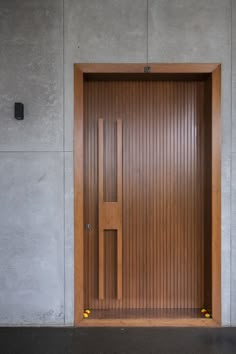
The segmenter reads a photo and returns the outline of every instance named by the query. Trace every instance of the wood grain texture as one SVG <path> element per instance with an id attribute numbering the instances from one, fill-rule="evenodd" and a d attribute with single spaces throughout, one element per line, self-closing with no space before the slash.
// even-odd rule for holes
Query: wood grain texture
<path id="1" fill-rule="evenodd" d="M 212 312 L 215 320 L 221 325 L 221 66 L 218 66 L 216 70 L 212 74 L 212 270 L 212 288 L 213 292 L 212 301 Z"/>
<path id="2" fill-rule="evenodd" d="M 103 211 L 104 197 L 104 172 L 103 174 L 104 166 L 104 134 L 103 119 L 99 119 L 98 122 L 98 189 L 99 187 L 98 196 L 99 200 L 98 201 L 99 224 L 98 239 L 99 254 L 98 267 L 99 274 L 98 275 L 99 279 L 98 292 L 100 301 L 104 299 L 104 272 L 105 274 L 104 253 L 105 250 L 104 245 L 104 228 L 103 221 L 104 215 Z"/>
<path id="3" fill-rule="evenodd" d="M 167 75 L 165 79 L 169 80 L 168 73 L 179 73 L 184 80 L 205 80 L 204 74 L 212 74 L 212 99 L 205 99 L 205 103 L 211 101 L 212 112 L 208 109 L 207 116 L 211 115 L 212 140 L 212 162 L 207 179 L 211 175 L 211 183 L 206 187 L 206 182 L 203 190 L 211 188 L 212 194 L 211 200 L 213 205 L 211 213 L 212 240 L 209 247 L 209 237 L 204 239 L 204 270 L 208 269 L 210 275 L 208 264 L 211 257 L 207 256 L 207 246 L 213 254 L 212 261 L 212 302 L 213 320 L 195 319 L 154 319 L 148 320 L 144 319 L 130 320 L 95 320 L 87 321 L 82 319 L 82 312 L 88 302 L 91 285 L 95 283 L 94 292 L 98 296 L 96 292 L 97 286 L 97 278 L 93 272 L 93 265 L 97 263 L 97 246 L 92 240 L 92 233 L 97 233 L 95 229 L 98 222 L 97 214 L 85 209 L 86 215 L 83 219 L 83 209 L 85 202 L 83 190 L 83 180 L 90 179 L 91 194 L 94 189 L 94 182 L 96 182 L 96 176 L 83 169 L 85 165 L 85 155 L 83 149 L 83 143 L 88 137 L 88 131 L 94 135 L 90 139 L 94 142 L 89 149 L 89 154 L 96 154 L 97 137 L 93 130 L 92 122 L 88 123 L 87 129 L 83 129 L 84 113 L 84 78 L 86 73 L 119 73 L 131 75 L 133 73 L 142 73 L 144 64 L 75 64 L 74 70 L 74 165 L 75 191 L 74 195 L 75 227 L 75 326 L 82 326 L 184 326 L 218 326 L 221 322 L 221 197 L 220 193 L 221 187 L 221 109 L 221 94 L 220 90 L 221 68 L 219 64 L 158 64 L 152 65 L 152 73 L 161 73 Z M 106 231 L 105 244 L 105 269 L 106 283 L 105 292 L 106 298 L 115 298 L 115 289 L 116 285 L 114 271 L 116 267 L 116 234 L 112 231 Z M 116 194 L 113 183 L 106 183 L 106 195 L 115 200 Z M 88 217 L 95 221 L 95 227 L 90 231 L 83 231 L 84 222 Z M 211 288 L 205 276 L 204 297 L 206 303 L 206 288 Z M 164 256 L 159 252 L 160 257 L 156 264 L 160 265 Z M 134 296 L 135 291 L 130 287 L 129 296 Z M 109 154 L 115 156 L 111 143 Z M 204 218 L 209 220 L 210 214 L 204 212 Z M 113 172 L 116 177 L 116 167 L 113 163 Z M 127 277 L 126 287 L 130 279 L 133 285 L 133 279 Z M 179 294 L 183 283 L 179 283 L 178 288 Z M 160 178 L 159 186 L 164 184 L 164 180 Z M 94 257 L 94 263 L 90 263 L 89 257 Z M 209 95 L 209 89 L 206 88 L 205 96 Z M 165 275 L 160 273 L 162 283 Z M 179 246 L 184 238 L 179 237 Z M 205 141 L 209 138 L 205 132 Z M 85 282 L 83 278 L 84 274 L 87 278 Z M 157 231 L 163 226 L 158 225 Z M 196 78 L 196 73 L 202 74 Z M 205 151 L 211 149 L 205 146 Z M 205 211 L 207 206 L 205 197 Z M 85 240 L 85 245 L 83 253 L 83 244 Z M 182 249 L 182 256 L 186 254 Z M 187 74 L 192 73 L 192 78 Z M 144 79 L 152 80 L 145 76 Z M 182 114 L 180 109 L 177 114 Z M 175 76 L 174 80 L 180 80 Z M 205 155 L 205 167 L 207 159 Z M 156 243 L 160 246 L 160 240 Z M 206 124 L 205 129 L 209 129 Z M 134 252 L 129 248 L 129 252 Z M 208 290 L 208 299 L 210 293 Z M 208 226 L 208 234 L 210 229 Z"/>
<path id="4" fill-rule="evenodd" d="M 89 320 L 100 319 L 158 319 L 172 319 L 183 318 L 187 319 L 198 318 L 204 318 L 199 309 L 124 309 L 120 310 L 119 308 L 114 310 L 92 310 L 89 317 Z"/>
<path id="5" fill-rule="evenodd" d="M 215 63 L 191 63 L 187 64 L 185 63 L 167 64 L 163 64 L 149 63 L 148 66 L 151 68 L 151 73 L 182 73 L 180 74 L 189 73 L 210 73 L 214 71 L 219 65 Z M 144 68 L 148 64 L 144 63 L 121 64 L 109 63 L 97 63 L 93 64 L 89 63 L 82 63 L 78 65 L 84 73 L 144 73 Z"/>
<path id="6" fill-rule="evenodd" d="M 154 319 L 145 318 L 141 319 L 99 319 L 83 320 L 80 324 L 80 326 L 85 327 L 219 327 L 218 323 L 212 319 L 186 318 L 159 318 L 161 319 L 156 318 Z"/>
<path id="7" fill-rule="evenodd" d="M 84 197 L 83 193 L 84 189 L 84 182 L 83 167 L 84 163 L 83 120 L 83 74 L 79 67 L 75 65 L 74 70 L 74 99 L 76 103 L 74 106 L 74 148 L 76 152 L 74 159 L 74 210 L 75 214 L 74 223 L 75 241 L 74 248 L 75 260 L 74 275 L 75 319 L 75 325 L 78 325 L 83 317 L 84 293 L 83 289 L 84 287 L 84 240 L 83 236 L 84 230 Z"/>
<path id="8" fill-rule="evenodd" d="M 203 171 L 205 180 L 204 191 L 204 205 L 205 209 L 204 218 L 204 234 L 208 236 L 204 240 L 204 294 L 204 307 L 212 311 L 212 194 L 212 129 L 212 103 L 211 105 L 212 97 L 212 80 L 211 75 L 207 80 L 205 86 L 205 129 L 204 158 L 205 162 Z"/>
<path id="9" fill-rule="evenodd" d="M 99 228 L 99 235 L 98 233 L 99 243 L 99 299 L 104 300 L 104 278 L 105 270 L 104 255 L 105 251 L 104 236 L 104 232 L 110 230 L 116 230 L 117 248 L 117 298 L 120 300 L 122 296 L 122 211 L 123 190 L 122 159 L 122 120 L 116 120 L 117 132 L 117 137 L 116 142 L 117 146 L 116 150 L 117 178 L 116 182 L 117 196 L 117 201 L 109 202 L 104 200 L 104 120 L 99 118 L 98 123 L 98 194 L 99 202 L 98 200 Z M 111 176 L 113 174 L 109 171 Z"/>
<path id="10" fill-rule="evenodd" d="M 168 81 L 164 82 L 120 81 L 87 81 L 85 87 L 85 222 L 93 225 L 92 230 L 88 232 L 85 241 L 85 305 L 95 309 L 141 308 L 200 308 L 204 302 L 204 173 L 204 156 L 202 140 L 204 136 L 204 82 Z M 104 192 L 108 200 L 116 201 L 117 195 L 116 182 L 117 178 L 116 129 L 116 118 L 121 117 L 123 121 L 123 292 L 122 302 L 116 299 L 116 282 L 117 266 L 114 260 L 117 253 L 116 235 L 108 232 L 105 237 L 104 267 L 105 291 L 104 301 L 99 300 L 97 294 L 97 234 L 98 230 L 97 217 L 98 196 L 96 191 L 98 182 L 97 175 L 97 119 L 104 117 L 104 175 Z"/>
<path id="11" fill-rule="evenodd" d="M 120 300 L 122 299 L 123 289 L 123 219 L 123 163 L 123 147 L 122 120 L 118 119 L 116 123 L 117 125 L 117 203 L 119 206 L 119 212 L 122 214 L 119 216 L 120 224 L 117 229 L 117 266 L 116 264 L 117 270 L 117 299 Z"/>

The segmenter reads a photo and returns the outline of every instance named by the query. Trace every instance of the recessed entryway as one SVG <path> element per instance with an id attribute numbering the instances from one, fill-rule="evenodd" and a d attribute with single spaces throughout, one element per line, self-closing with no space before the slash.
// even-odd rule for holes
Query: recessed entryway
<path id="1" fill-rule="evenodd" d="M 220 66 L 215 64 L 163 65 L 151 64 L 151 73 L 144 73 L 144 64 L 116 64 L 83 64 L 75 66 L 75 259 L 75 324 L 88 326 L 99 325 L 215 325 L 220 323 L 220 150 Z M 201 318 L 200 308 L 206 306 L 212 315 L 212 319 Z M 83 308 L 93 309 L 88 319 L 83 320 Z"/>

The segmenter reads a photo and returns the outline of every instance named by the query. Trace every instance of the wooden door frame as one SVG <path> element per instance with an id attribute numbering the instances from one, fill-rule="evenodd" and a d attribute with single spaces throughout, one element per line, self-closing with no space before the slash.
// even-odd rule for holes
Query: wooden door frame
<path id="1" fill-rule="evenodd" d="M 136 64 L 85 64 L 74 64 L 74 325 L 77 326 L 221 326 L 221 65 L 216 63 L 198 64 L 149 64 L 152 73 L 176 73 L 183 74 L 190 73 L 195 74 L 207 73 L 211 75 L 212 81 L 212 146 L 212 226 L 212 319 L 197 318 L 193 319 L 137 319 L 133 320 L 129 319 L 125 320 L 114 319 L 108 320 L 83 320 L 84 302 L 84 220 L 83 214 L 84 202 L 83 190 L 84 186 L 84 170 L 83 134 L 84 74 L 93 73 L 143 73 L 146 65 L 142 63 Z"/>

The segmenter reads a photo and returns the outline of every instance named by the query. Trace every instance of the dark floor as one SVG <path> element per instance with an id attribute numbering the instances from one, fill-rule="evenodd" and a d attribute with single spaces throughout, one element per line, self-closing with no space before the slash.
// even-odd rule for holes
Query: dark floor
<path id="1" fill-rule="evenodd" d="M 186 354 L 236 354 L 236 328 L 206 329 L 192 328 L 90 328 L 82 329 L 60 328 L 0 328 L 0 354 L 68 354 L 72 353 L 80 354 L 105 353 L 109 354 L 116 353 L 130 353 L 137 354 L 142 353 L 149 354 L 154 353 L 167 354 L 171 353 Z"/>

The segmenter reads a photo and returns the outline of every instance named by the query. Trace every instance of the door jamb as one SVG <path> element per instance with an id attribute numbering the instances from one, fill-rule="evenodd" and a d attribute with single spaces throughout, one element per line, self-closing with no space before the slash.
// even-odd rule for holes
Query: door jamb
<path id="1" fill-rule="evenodd" d="M 151 320 L 112 320 L 108 321 L 104 320 L 83 320 L 84 302 L 84 221 L 83 209 L 84 205 L 83 187 L 84 183 L 83 158 L 83 128 L 84 74 L 89 73 L 144 73 L 145 64 L 85 64 L 74 64 L 74 216 L 74 326 L 186 326 L 217 326 L 221 325 L 221 64 L 212 63 L 202 64 L 195 63 L 187 64 L 149 64 L 152 73 L 192 73 L 207 73 L 211 74 L 212 82 L 212 99 L 211 103 L 212 109 L 212 195 L 212 319 L 177 319 L 169 320 L 163 319 Z"/>

